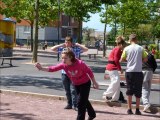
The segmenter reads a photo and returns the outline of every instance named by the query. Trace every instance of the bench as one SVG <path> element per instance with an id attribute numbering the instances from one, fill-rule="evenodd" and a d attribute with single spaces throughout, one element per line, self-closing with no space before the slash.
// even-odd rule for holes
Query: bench
<path id="1" fill-rule="evenodd" d="M 96 55 L 98 54 L 94 53 L 89 53 L 88 55 L 90 60 L 91 59 L 93 55 L 94 59 L 96 59 Z"/>
<path id="2" fill-rule="evenodd" d="M 12 64 L 12 59 L 15 57 L 0 57 L 1 60 L 2 58 L 2 62 L 1 65 L 5 64 L 9 64 L 12 68 L 13 65 Z M 8 63 L 4 63 L 4 60 L 7 59 L 11 61 Z"/>

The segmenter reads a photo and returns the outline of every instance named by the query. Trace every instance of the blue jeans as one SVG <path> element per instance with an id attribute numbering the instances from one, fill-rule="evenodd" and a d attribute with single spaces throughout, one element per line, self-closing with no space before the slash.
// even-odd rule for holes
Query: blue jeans
<path id="1" fill-rule="evenodd" d="M 75 107 L 77 107 L 77 94 L 75 88 L 75 87 L 72 83 L 68 76 L 66 74 L 62 74 L 62 80 L 64 88 L 66 93 L 67 101 L 68 105 Z"/>

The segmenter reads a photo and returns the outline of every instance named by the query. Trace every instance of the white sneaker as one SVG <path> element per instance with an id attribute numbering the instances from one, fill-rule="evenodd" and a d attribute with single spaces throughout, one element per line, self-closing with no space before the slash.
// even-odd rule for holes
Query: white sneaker
<path id="1" fill-rule="evenodd" d="M 102 99 L 106 100 L 106 95 L 105 97 L 103 94 Z"/>
<path id="2" fill-rule="evenodd" d="M 144 107 L 143 112 L 147 112 L 151 105 L 149 104 L 148 104 L 144 105 Z"/>

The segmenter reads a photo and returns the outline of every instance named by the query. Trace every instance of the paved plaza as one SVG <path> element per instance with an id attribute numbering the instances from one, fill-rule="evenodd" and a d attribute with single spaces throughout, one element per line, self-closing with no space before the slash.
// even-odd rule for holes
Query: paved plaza
<path id="1" fill-rule="evenodd" d="M 35 97 L 36 96 L 23 95 L 9 94 L 1 93 L 1 113 L 0 120 L 76 120 L 76 118 L 77 112 L 73 110 L 65 110 L 64 107 L 66 104 L 66 102 L 62 100 L 57 100 L 49 98 Z M 96 120 L 157 120 L 160 118 L 160 114 L 158 113 L 151 114 L 149 113 L 142 113 L 142 115 L 127 115 L 126 110 L 126 108 L 122 107 L 110 107 L 107 105 L 92 104 L 96 112 L 97 116 L 95 119 Z M 87 113 L 86 115 L 86 119 L 88 117 Z M 134 111 L 136 110 L 134 109 L 133 109 Z"/>
<path id="2" fill-rule="evenodd" d="M 31 62 L 31 54 L 28 49 L 22 49 L 17 48 L 14 50 L 14 54 L 20 57 L 12 61 L 14 67 L 10 67 L 7 63 L 0 67 L 1 80 L 0 78 L 1 85 L 1 89 L 14 91 L 35 93 L 40 94 L 61 96 L 65 97 L 65 93 L 62 85 L 61 76 L 61 72 L 51 73 L 43 72 L 37 70 Z M 12 95 L 14 94 L 1 93 L 1 106 L 2 120 L 18 120 L 16 119 L 25 120 L 44 120 L 45 116 L 47 119 L 45 120 L 75 120 L 76 116 L 76 112 L 72 110 L 68 112 L 62 108 L 66 105 L 66 102 L 62 100 L 54 100 L 47 97 L 49 99 L 43 98 L 31 97 L 26 95 L 22 96 L 16 94 Z M 114 107 L 109 107 L 108 104 L 104 104 L 102 98 L 102 94 L 107 88 L 110 81 L 103 78 L 106 64 L 107 64 L 107 59 L 102 57 L 102 51 L 99 51 L 98 55 L 96 59 L 88 59 L 87 53 L 83 54 L 81 58 L 86 62 L 86 64 L 90 66 L 94 73 L 96 79 L 100 85 L 100 89 L 98 90 L 91 88 L 90 99 L 92 102 L 99 101 L 96 103 L 103 103 L 103 104 L 94 104 L 95 108 L 97 112 L 97 117 L 95 120 L 106 120 L 126 119 L 130 118 L 130 120 L 135 120 L 135 118 L 138 120 L 144 119 L 149 120 L 154 120 L 159 118 L 160 113 L 155 109 L 155 113 L 143 113 L 143 115 L 138 117 L 134 115 L 130 116 L 126 114 L 126 104 L 122 105 L 123 104 L 114 104 Z M 154 107 L 160 109 L 160 103 L 159 99 L 160 95 L 160 67 L 159 67 L 154 74 L 154 78 L 152 82 L 151 103 Z M 55 64 L 59 63 L 57 60 L 57 55 L 48 50 L 49 51 L 39 51 L 38 56 L 38 61 L 46 66 Z M 121 88 L 121 89 L 125 96 L 126 88 Z M 125 64 L 122 64 L 122 68 L 125 69 Z M 90 52 L 98 52 L 95 50 L 90 50 Z M 49 113 L 48 118 L 45 113 Z M 121 78 L 124 79 L 124 75 L 122 75 Z M 118 108 L 117 105 L 123 106 Z M 160 64 L 158 61 L 158 67 Z M 43 104 L 45 106 L 40 106 Z M 133 101 L 133 105 L 135 104 Z M 30 110 L 33 109 L 33 111 Z M 37 107 L 32 107 L 35 106 Z"/>

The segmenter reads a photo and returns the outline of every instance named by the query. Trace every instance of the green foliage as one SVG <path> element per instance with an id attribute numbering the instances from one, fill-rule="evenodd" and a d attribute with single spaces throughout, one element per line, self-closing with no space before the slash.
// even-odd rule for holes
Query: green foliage
<path id="1" fill-rule="evenodd" d="M 152 33 L 155 37 L 156 38 L 160 38 L 160 6 L 159 8 L 160 4 L 160 0 L 149 0 L 151 1 L 147 1 L 147 6 L 150 11 L 150 16 L 151 20 L 150 18 L 150 23 L 152 26 L 151 33 L 152 31 Z"/>
<path id="2" fill-rule="evenodd" d="M 146 24 L 146 23 L 150 16 L 149 15 L 149 11 L 146 6 L 146 2 L 145 4 L 144 0 L 118 0 L 120 1 L 116 3 L 118 4 L 110 5 L 109 4 L 106 8 L 106 11 L 101 15 L 102 19 L 101 21 L 104 23 L 107 23 L 114 28 L 115 32 L 115 37 L 118 29 L 119 30 L 122 31 L 119 33 L 124 35 L 127 34 L 127 35 L 134 32 L 137 32 L 137 30 L 140 24 Z M 129 31 L 128 32 L 128 33 L 125 32 Z"/>
<path id="3" fill-rule="evenodd" d="M 149 44 L 148 47 L 150 51 L 153 49 L 157 50 L 155 49 L 157 49 L 157 44 Z"/>
<path id="4" fill-rule="evenodd" d="M 33 22 L 34 18 L 35 18 L 34 14 L 35 8 L 35 1 L 31 0 L 3 0 L 1 1 L 5 4 L 6 8 L 4 8 L 1 10 L 2 14 L 5 14 L 7 18 L 8 17 L 14 17 L 16 18 L 19 23 L 21 19 L 30 20 L 28 21 Z M 40 0 L 39 3 L 40 3 L 39 6 L 39 25 L 46 25 L 52 20 L 58 19 L 57 18 L 57 12 L 58 10 L 56 5 L 55 2 L 51 2 L 50 0 Z"/>
<path id="5" fill-rule="evenodd" d="M 81 21 L 89 21 L 90 15 L 90 13 L 94 13 L 99 12 L 102 10 L 101 18 L 101 22 L 106 24 L 107 25 L 109 24 L 112 28 L 113 26 L 112 33 L 112 37 L 115 37 L 117 33 L 120 34 L 124 34 L 122 35 L 127 36 L 131 33 L 137 33 L 140 37 L 141 40 L 147 40 L 151 39 L 160 38 L 160 0 L 59 0 L 60 2 L 60 11 L 65 13 L 65 14 L 75 18 L 76 20 Z M 6 17 L 16 17 L 16 18 L 19 23 L 21 19 L 29 20 L 30 22 L 28 23 L 33 24 L 35 17 L 34 13 L 35 9 L 35 0 L 0 0 L 4 3 L 3 7 L 4 8 L 0 7 L 0 13 L 6 15 Z M 58 15 L 58 0 L 39 0 L 39 25 L 43 27 L 44 26 L 48 25 L 49 22 L 54 21 L 57 19 Z M 104 6 L 103 10 L 102 6 Z M 82 28 L 80 28 L 79 33 L 81 29 Z"/>
<path id="6" fill-rule="evenodd" d="M 152 50 L 153 49 L 155 49 L 155 53 L 154 57 L 157 59 L 160 59 L 160 51 L 158 51 L 157 47 L 159 46 L 156 44 L 149 44 L 148 46 L 149 48 L 150 53 Z"/>
<path id="7" fill-rule="evenodd" d="M 126 26 L 126 28 L 130 28 L 134 30 L 135 29 L 137 28 L 139 24 L 141 24 L 145 22 L 144 20 L 149 19 L 149 12 L 147 8 L 146 7 L 145 2 L 137 0 L 128 0 L 128 1 L 122 4 L 121 7 L 118 8 L 122 10 L 119 11 L 121 12 L 120 19 L 121 24 L 125 24 Z"/>
<path id="8" fill-rule="evenodd" d="M 67 15 L 75 18 L 79 23 L 79 27 L 78 42 L 81 43 L 81 37 L 80 39 L 81 33 L 80 22 L 84 21 L 88 21 L 90 17 L 90 14 L 88 13 L 97 13 L 95 12 L 100 11 L 101 6 L 100 6 L 101 4 L 99 0 L 61 0 L 61 7 L 63 12 Z"/>
<path id="9" fill-rule="evenodd" d="M 117 3 L 117 0 L 101 0 L 102 5 L 103 4 L 107 4 L 112 5 Z"/>
<path id="10" fill-rule="evenodd" d="M 137 29 L 136 32 L 138 35 L 141 41 L 146 41 L 150 43 L 151 42 L 151 38 L 153 38 L 153 36 L 150 31 L 151 31 L 152 27 L 150 24 L 140 24 Z"/>
<path id="11" fill-rule="evenodd" d="M 155 25 L 152 29 L 152 34 L 158 38 L 160 38 L 160 24 Z"/>
<path id="12" fill-rule="evenodd" d="M 115 38 L 110 36 L 109 36 L 107 40 L 107 44 L 113 46 L 115 46 Z"/>
<path id="13" fill-rule="evenodd" d="M 155 58 L 158 59 L 160 59 L 160 51 L 156 50 Z"/>
<path id="14" fill-rule="evenodd" d="M 62 0 L 61 3 L 62 10 L 63 10 L 65 14 L 70 16 L 73 17 L 79 21 L 79 20 L 84 21 L 88 21 L 90 17 L 89 12 L 92 13 L 96 13 L 94 12 L 100 11 L 100 5 L 101 5 L 99 1 L 97 0 Z"/>
<path id="15" fill-rule="evenodd" d="M 47 26 L 45 25 L 49 26 L 47 25 L 52 21 L 54 21 L 58 19 L 58 14 L 57 16 L 58 11 L 58 7 L 56 2 L 54 2 L 56 1 L 52 2 L 49 0 L 42 0 L 40 1 L 40 5 L 39 8 L 40 6 L 39 15 L 40 19 L 39 19 L 41 27 L 42 26 Z"/>

